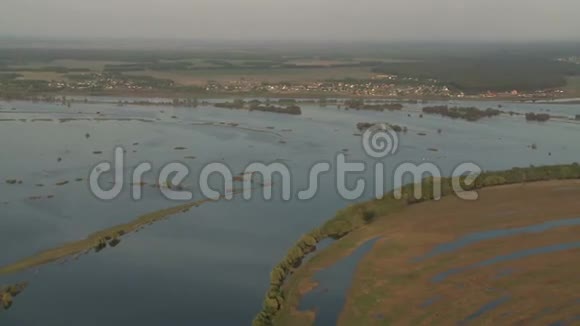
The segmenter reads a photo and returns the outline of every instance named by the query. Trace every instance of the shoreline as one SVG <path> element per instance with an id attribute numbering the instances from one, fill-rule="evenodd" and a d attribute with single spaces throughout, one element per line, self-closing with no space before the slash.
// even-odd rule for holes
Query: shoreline
<path id="1" fill-rule="evenodd" d="M 437 96 L 407 96 L 395 97 L 380 95 L 375 96 L 333 93 L 245 93 L 210 93 L 170 92 L 159 90 L 153 90 L 149 91 L 140 91 L 136 92 L 126 91 L 92 92 L 64 92 L 42 93 L 20 96 L 0 96 L 0 100 L 8 102 L 11 101 L 28 100 L 32 101 L 36 98 L 40 100 L 44 97 L 49 97 L 60 98 L 64 97 L 71 98 L 81 97 L 94 98 L 116 98 L 161 99 L 166 100 L 194 98 L 202 100 L 270 98 L 275 99 L 303 99 L 308 100 L 331 99 L 352 99 L 381 100 L 398 102 L 403 101 L 457 101 L 506 102 L 536 104 L 540 105 L 561 104 L 580 104 L 580 95 L 575 95 L 571 94 L 566 96 L 549 98 L 541 97 L 536 98 L 530 97 L 523 98 L 518 96 L 501 96 L 493 97 L 474 95 L 466 95 L 461 97 Z"/>
<path id="2" fill-rule="evenodd" d="M 356 249 L 356 243 L 360 243 L 360 234 L 367 239 L 375 234 L 365 237 L 364 234 L 372 230 L 370 226 L 396 214 L 405 208 L 432 201 L 432 197 L 428 194 L 418 201 L 402 200 L 395 200 L 390 192 L 381 199 L 357 204 L 338 212 L 335 217 L 329 220 L 321 227 L 313 230 L 304 237 L 313 236 L 318 242 L 333 237 L 336 241 L 303 264 L 295 256 L 295 249 L 305 245 L 302 239 L 291 249 L 288 254 L 274 270 L 275 271 L 283 266 L 285 261 L 299 261 L 297 265 L 289 267 L 285 275 L 280 278 L 280 283 L 272 283 L 264 301 L 264 309 L 256 315 L 253 326 L 270 325 L 292 325 L 296 322 L 295 318 L 305 317 L 297 310 L 302 294 L 302 289 L 313 287 L 311 281 L 316 271 L 329 266 L 345 255 L 344 251 L 351 251 Z M 471 190 L 479 191 L 484 188 L 489 188 L 547 181 L 580 180 L 580 166 L 576 163 L 569 165 L 560 165 L 525 168 L 514 168 L 510 170 L 490 172 L 485 173 L 479 176 L 475 183 L 470 186 Z M 446 178 L 442 183 L 443 187 L 442 198 L 451 197 L 450 179 Z M 415 186 L 411 184 L 403 187 L 403 194 L 412 194 Z M 424 179 L 424 186 L 432 186 L 430 179 Z M 309 323 L 307 319 L 298 321 L 305 325 Z M 366 216 L 372 217 L 369 222 Z"/>
<path id="3" fill-rule="evenodd" d="M 377 275 L 375 281 L 384 280 L 404 274 L 404 266 L 411 269 L 406 273 L 415 273 L 412 278 L 392 285 L 395 289 L 369 290 L 378 293 L 398 292 L 402 288 L 407 288 L 409 296 L 405 299 L 415 298 L 419 304 L 423 299 L 429 300 L 439 296 L 442 302 L 436 302 L 424 307 L 418 318 L 412 318 L 411 308 L 399 322 L 403 324 L 419 324 L 418 320 L 429 316 L 429 306 L 439 304 L 435 311 L 445 310 L 445 298 L 450 299 L 455 293 L 444 284 L 445 278 L 453 276 L 459 279 L 452 282 L 467 282 L 476 278 L 483 283 L 473 285 L 474 291 L 460 290 L 461 295 L 470 294 L 469 299 L 479 303 L 463 306 L 467 313 L 487 300 L 479 295 L 490 283 L 497 282 L 508 289 L 520 281 L 520 277 L 531 277 L 522 273 L 533 265 L 544 266 L 550 265 L 533 255 L 541 255 L 544 248 L 555 248 L 549 259 L 557 257 L 558 253 L 565 259 L 574 253 L 564 250 L 576 233 L 580 222 L 578 218 L 578 206 L 575 202 L 568 205 L 570 197 L 576 197 L 580 188 L 580 179 L 566 180 L 552 180 L 522 184 L 501 185 L 482 189 L 480 201 L 469 203 L 458 201 L 450 196 L 441 202 L 431 202 L 415 206 L 393 216 L 392 220 L 369 227 L 375 231 L 377 236 L 391 235 L 389 240 L 379 243 L 360 262 L 351 276 L 352 285 L 345 294 L 345 303 L 339 312 L 339 325 L 348 325 L 365 314 L 371 319 L 373 308 L 366 313 L 357 310 L 361 296 L 368 291 L 368 280 L 362 276 L 370 268 L 381 266 L 401 266 L 396 270 L 385 270 L 387 275 Z M 489 262 L 495 261 L 489 256 L 507 258 L 496 263 L 490 263 L 491 268 L 469 269 L 482 261 Z M 382 308 L 391 307 L 393 316 L 399 316 L 395 311 L 400 311 L 391 298 L 385 298 L 385 302 L 377 305 Z M 435 221 L 450 216 L 446 226 L 425 226 L 423 230 L 418 224 L 429 225 L 428 221 Z M 539 210 L 522 203 L 521 198 L 528 200 L 529 196 L 542 203 Z M 466 210 L 474 210 L 467 223 L 463 215 Z M 519 258 L 507 259 L 514 253 L 530 253 Z M 506 203 L 512 208 L 508 216 L 503 213 Z M 455 259 L 455 264 L 466 267 L 448 266 L 448 261 Z M 490 278 L 487 284 L 482 278 L 482 274 Z M 389 254 L 392 248 L 397 248 L 396 254 Z M 455 243 L 458 247 L 444 247 Z M 516 265 L 513 269 L 503 264 Z M 409 304 L 401 301 L 401 307 Z M 520 289 L 528 288 L 521 283 Z M 446 294 L 441 295 L 434 287 Z M 421 270 L 418 264 L 425 264 Z M 417 298 L 410 295 L 419 293 Z M 491 203 L 499 203 L 498 207 Z"/>
<path id="4" fill-rule="evenodd" d="M 276 317 L 274 325 L 290 326 L 299 323 L 303 325 L 312 325 L 318 312 L 311 310 L 299 310 L 299 303 L 306 294 L 317 289 L 321 285 L 314 279 L 317 273 L 327 269 L 343 259 L 347 258 L 363 244 L 374 238 L 384 236 L 384 231 L 380 227 L 381 222 L 388 224 L 390 220 L 380 219 L 375 223 L 379 225 L 368 224 L 352 232 L 343 238 L 336 240 L 333 244 L 319 252 L 315 253 L 313 258 L 297 269 L 295 273 L 288 279 L 288 283 L 284 285 L 285 291 L 288 291 L 288 302 Z M 580 179 L 566 179 L 562 180 L 546 180 L 528 183 L 534 187 L 579 185 Z M 359 270 L 365 258 L 363 256 L 350 278 L 352 285 L 345 295 L 345 308 L 350 302 Z M 487 192 L 511 190 L 517 187 L 524 187 L 527 183 L 514 183 L 487 187 L 480 189 Z M 401 214 L 405 215 L 407 210 L 420 208 L 420 204 L 430 204 L 434 201 L 425 201 L 418 204 L 404 207 L 392 213 L 387 217 L 395 217 Z M 344 324 L 344 311 L 340 310 L 339 323 Z M 376 243 L 372 250 L 381 243 Z M 443 199 L 452 197 L 452 196 L 443 197 Z"/>

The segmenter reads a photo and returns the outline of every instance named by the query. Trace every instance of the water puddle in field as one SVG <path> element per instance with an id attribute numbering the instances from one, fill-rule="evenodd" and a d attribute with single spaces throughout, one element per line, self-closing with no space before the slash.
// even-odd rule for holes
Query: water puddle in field
<path id="1" fill-rule="evenodd" d="M 568 250 L 576 249 L 580 249 L 580 242 L 574 242 L 572 243 L 567 243 L 541 247 L 519 251 L 504 255 L 500 255 L 495 257 L 469 266 L 451 269 L 438 274 L 431 279 L 433 283 L 440 283 L 455 275 L 477 269 L 493 265 L 536 256 L 541 255 L 555 253 Z"/>
<path id="2" fill-rule="evenodd" d="M 443 296 L 439 295 L 436 295 L 423 301 L 419 306 L 422 308 L 428 308 L 432 306 L 437 303 L 443 299 Z"/>
<path id="3" fill-rule="evenodd" d="M 453 242 L 442 244 L 436 247 L 430 252 L 421 257 L 415 258 L 415 262 L 422 262 L 440 255 L 452 253 L 471 245 L 485 241 L 509 237 L 518 235 L 542 233 L 553 229 L 561 227 L 580 226 L 580 218 L 574 218 L 572 219 L 567 219 L 547 222 L 543 223 L 519 228 L 495 230 L 480 232 L 467 235 Z"/>
<path id="4" fill-rule="evenodd" d="M 318 287 L 305 295 L 302 299 L 300 305 L 300 310 L 316 310 L 315 326 L 333 326 L 337 324 L 341 312 L 344 306 L 347 293 L 351 286 L 353 276 L 357 266 L 360 261 L 373 247 L 380 238 L 376 238 L 366 242 L 357 248 L 352 254 L 326 269 L 317 273 L 313 279 L 318 283 Z"/>
<path id="5" fill-rule="evenodd" d="M 490 302 L 486 304 L 470 315 L 462 321 L 457 324 L 459 325 L 466 325 L 470 323 L 476 319 L 497 308 L 510 300 L 510 296 L 504 296 L 496 300 Z"/>

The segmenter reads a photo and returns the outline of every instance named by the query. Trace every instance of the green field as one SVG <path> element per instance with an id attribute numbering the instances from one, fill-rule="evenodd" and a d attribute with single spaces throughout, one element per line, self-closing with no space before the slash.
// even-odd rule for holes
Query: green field
<path id="1" fill-rule="evenodd" d="M 572 95 L 580 95 L 580 76 L 576 76 L 574 77 L 568 77 L 567 80 L 566 91 Z"/>
<path id="2" fill-rule="evenodd" d="M 559 88 L 577 94 L 580 65 L 557 61 L 559 57 L 580 54 L 580 46 L 569 44 L 510 45 L 502 44 L 396 44 L 362 44 L 288 45 L 276 44 L 271 45 L 203 47 L 196 49 L 181 49 L 173 48 L 142 50 L 116 49 L 60 49 L 56 48 L 36 49 L 0 48 L 0 74 L 13 73 L 22 74 L 21 80 L 62 80 L 69 74 L 83 74 L 104 72 L 129 76 L 146 76 L 174 81 L 179 86 L 201 86 L 209 81 L 234 82 L 244 79 L 259 82 L 306 82 L 342 79 L 368 80 L 376 74 L 392 74 L 426 83 L 440 82 L 454 90 L 472 94 L 487 92 L 532 91 Z"/>
<path id="3" fill-rule="evenodd" d="M 150 71 L 127 72 L 126 75 L 133 76 L 151 76 L 155 78 L 166 79 L 170 79 L 181 85 L 205 85 L 208 81 L 227 82 L 238 81 L 244 79 L 249 81 L 262 82 L 300 82 L 323 81 L 329 79 L 343 79 L 347 78 L 368 79 L 374 75 L 367 68 L 361 67 L 339 67 L 336 68 L 282 69 L 262 69 L 258 70 L 234 68 L 226 69 L 220 69 L 185 71 Z"/>

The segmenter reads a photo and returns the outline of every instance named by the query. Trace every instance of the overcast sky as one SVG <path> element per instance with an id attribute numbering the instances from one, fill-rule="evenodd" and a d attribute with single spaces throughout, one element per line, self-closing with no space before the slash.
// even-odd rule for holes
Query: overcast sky
<path id="1" fill-rule="evenodd" d="M 490 40 L 512 41 L 539 40 L 580 40 L 580 1 L 576 0 L 224 0 L 0 0 L 0 34 L 20 36 L 93 37 L 135 37 L 233 40 L 240 39 L 263 40 L 358 40 L 371 41 L 416 40 Z"/>

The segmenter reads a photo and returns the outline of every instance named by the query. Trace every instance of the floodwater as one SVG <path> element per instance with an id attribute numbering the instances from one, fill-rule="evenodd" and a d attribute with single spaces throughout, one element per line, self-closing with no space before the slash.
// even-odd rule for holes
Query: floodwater
<path id="1" fill-rule="evenodd" d="M 350 287 L 352 276 L 360 260 L 372 249 L 374 245 L 379 239 L 375 238 L 364 243 L 358 247 L 350 255 L 324 270 L 317 273 L 314 278 L 315 282 L 319 283 L 317 288 L 308 293 L 301 299 L 299 310 L 312 310 L 316 311 L 315 325 L 320 326 L 328 326 L 337 325 L 340 312 L 345 303 L 346 295 Z"/>
<path id="2" fill-rule="evenodd" d="M 458 323 L 458 325 L 466 325 L 473 321 L 492 310 L 496 308 L 509 301 L 510 300 L 510 296 L 506 295 L 507 296 L 502 296 L 501 298 L 494 300 L 486 304 L 470 315 L 465 319 Z"/>
<path id="3" fill-rule="evenodd" d="M 416 259 L 417 262 L 421 262 L 425 260 L 433 258 L 439 255 L 452 253 L 467 247 L 484 241 L 497 239 L 519 235 L 530 234 L 536 234 L 545 232 L 555 228 L 576 226 L 580 226 L 580 218 L 571 218 L 573 219 L 568 219 L 549 221 L 539 224 L 517 228 L 493 230 L 475 233 L 464 236 L 453 242 L 443 244 L 438 246 L 425 255 Z"/>
<path id="4" fill-rule="evenodd" d="M 442 282 L 455 275 L 477 269 L 506 262 L 518 260 L 530 257 L 560 252 L 580 248 L 580 242 L 573 242 L 569 243 L 564 243 L 548 246 L 540 247 L 514 252 L 507 254 L 499 255 L 490 259 L 485 260 L 469 266 L 453 269 L 437 274 L 432 278 L 432 282 L 437 283 Z"/>
<path id="5" fill-rule="evenodd" d="M 93 196 L 86 181 L 92 168 L 101 161 L 112 161 L 115 146 L 125 147 L 125 174 L 127 178 L 140 162 L 150 162 L 154 169 L 143 178 L 150 184 L 155 183 L 156 172 L 166 163 L 180 161 L 192 169 L 185 185 L 194 188 L 194 201 L 203 198 L 196 184 L 201 170 L 206 163 L 220 162 L 229 166 L 234 173 L 242 172 L 250 162 L 278 162 L 286 164 L 292 172 L 292 188 L 296 191 L 305 189 L 310 166 L 318 162 L 332 162 L 338 153 L 347 150 L 349 160 L 360 160 L 371 166 L 377 161 L 365 155 L 355 126 L 359 122 L 382 121 L 409 127 L 409 133 L 401 134 L 399 152 L 384 160 L 388 181 L 394 168 L 400 162 L 434 162 L 446 176 L 460 163 L 471 160 L 486 170 L 580 161 L 579 124 L 566 121 L 552 121 L 545 123 L 526 123 L 523 117 L 500 117 L 476 122 L 456 121 L 436 116 L 419 117 L 419 105 L 408 105 L 409 110 L 390 112 L 343 111 L 331 105 L 325 108 L 304 105 L 302 116 L 218 109 L 211 107 L 190 108 L 118 106 L 111 104 L 73 104 L 71 108 L 55 104 L 20 102 L 0 102 L 0 267 L 68 242 L 79 240 L 96 231 L 130 221 L 140 215 L 181 204 L 164 198 L 158 188 L 144 187 L 143 200 L 132 201 L 129 187 L 125 187 L 120 197 L 111 201 L 102 201 Z M 319 191 L 313 199 L 284 201 L 280 197 L 280 179 L 274 179 L 273 200 L 263 200 L 258 192 L 249 202 L 237 196 L 234 200 L 209 203 L 125 237 L 119 246 L 101 252 L 0 277 L 2 286 L 26 280 L 31 285 L 18 297 L 10 310 L 0 312 L 1 325 L 125 325 L 129 324 L 150 325 L 247 325 L 260 309 L 271 270 L 300 236 L 321 224 L 347 205 L 372 198 L 373 175 L 371 170 L 347 178 L 351 186 L 358 176 L 369 182 L 364 197 L 354 201 L 343 200 L 336 191 L 334 172 L 320 176 Z M 544 109 L 571 117 L 579 106 L 503 103 L 504 110 L 539 112 Z M 487 102 L 454 104 L 494 107 L 500 103 Z M 22 184 L 6 184 L 9 179 L 22 180 Z M 104 184 L 113 178 L 107 174 Z M 234 127 L 221 122 L 240 124 Z"/>

